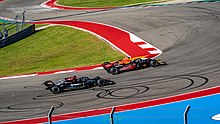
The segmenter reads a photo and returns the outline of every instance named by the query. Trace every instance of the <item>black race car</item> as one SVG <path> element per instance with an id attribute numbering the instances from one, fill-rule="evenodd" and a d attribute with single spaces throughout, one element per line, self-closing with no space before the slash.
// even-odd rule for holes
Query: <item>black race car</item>
<path id="1" fill-rule="evenodd" d="M 159 60 L 152 58 L 138 57 L 134 57 L 132 58 L 124 58 L 124 59 L 112 62 L 104 62 L 102 65 L 105 70 L 109 73 L 114 75 L 124 71 L 126 71 L 138 69 L 149 67 L 155 67 L 163 65 L 164 65 L 168 64 L 164 61 Z"/>
<path id="2" fill-rule="evenodd" d="M 82 77 L 78 78 L 75 76 L 71 77 L 69 77 L 61 79 L 57 80 L 59 81 L 54 82 L 50 80 L 43 82 L 43 86 L 44 85 L 46 86 L 46 90 L 50 90 L 52 93 L 57 94 L 64 91 L 68 90 L 72 90 L 88 88 L 92 87 L 97 86 L 101 87 L 107 85 L 111 85 L 115 84 L 115 82 L 109 79 L 104 79 L 98 76 L 94 78 Z"/>

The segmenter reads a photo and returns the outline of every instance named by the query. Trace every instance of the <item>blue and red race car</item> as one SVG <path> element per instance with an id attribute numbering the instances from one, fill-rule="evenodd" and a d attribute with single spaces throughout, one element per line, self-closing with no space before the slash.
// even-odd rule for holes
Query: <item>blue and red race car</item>
<path id="1" fill-rule="evenodd" d="M 109 73 L 114 75 L 124 71 L 139 69 L 149 67 L 156 67 L 162 65 L 166 65 L 167 63 L 165 61 L 157 60 L 153 58 L 147 58 L 143 56 L 139 56 L 141 57 L 125 58 L 124 59 L 112 62 L 104 62 L 102 65 L 105 70 Z"/>

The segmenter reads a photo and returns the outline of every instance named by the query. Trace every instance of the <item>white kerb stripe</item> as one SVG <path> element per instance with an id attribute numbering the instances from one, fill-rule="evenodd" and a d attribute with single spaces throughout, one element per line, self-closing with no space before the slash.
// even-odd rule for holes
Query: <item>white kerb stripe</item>
<path id="1" fill-rule="evenodd" d="M 93 70 L 104 69 L 102 68 L 104 67 L 97 67 L 95 68 L 91 69 Z"/>
<path id="2" fill-rule="evenodd" d="M 67 71 L 62 71 L 56 72 L 53 74 L 60 74 L 73 72 L 76 70 L 69 70 Z"/>
<path id="3" fill-rule="evenodd" d="M 130 38 L 130 40 L 134 43 L 141 42 L 145 41 L 135 35 L 130 33 L 129 32 Z"/>
<path id="4" fill-rule="evenodd" d="M 153 50 L 155 51 L 147 51 L 151 54 L 161 54 L 162 52 L 158 50 Z"/>
<path id="5" fill-rule="evenodd" d="M 143 49 L 150 48 L 154 48 L 152 45 L 148 44 L 142 44 L 137 46 L 141 47 Z"/>
<path id="6" fill-rule="evenodd" d="M 36 75 L 38 74 L 32 74 L 28 75 L 24 75 L 16 76 L 6 77 L 0 78 L 0 80 L 7 79 L 22 78 L 27 77 L 37 76 Z"/>

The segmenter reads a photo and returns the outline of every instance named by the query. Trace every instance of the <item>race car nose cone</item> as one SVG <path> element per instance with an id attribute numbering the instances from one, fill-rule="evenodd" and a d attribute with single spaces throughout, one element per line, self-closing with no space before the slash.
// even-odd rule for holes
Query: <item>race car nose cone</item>
<path id="1" fill-rule="evenodd" d="M 218 114 L 212 117 L 213 120 L 217 120 L 220 121 L 220 114 Z"/>

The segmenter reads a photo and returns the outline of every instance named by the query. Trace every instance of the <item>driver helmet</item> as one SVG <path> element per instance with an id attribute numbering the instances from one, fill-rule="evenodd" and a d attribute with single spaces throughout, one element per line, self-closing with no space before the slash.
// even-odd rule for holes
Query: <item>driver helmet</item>
<path id="1" fill-rule="evenodd" d="M 75 74 L 72 78 L 72 80 L 76 80 L 77 78 L 77 76 Z"/>

